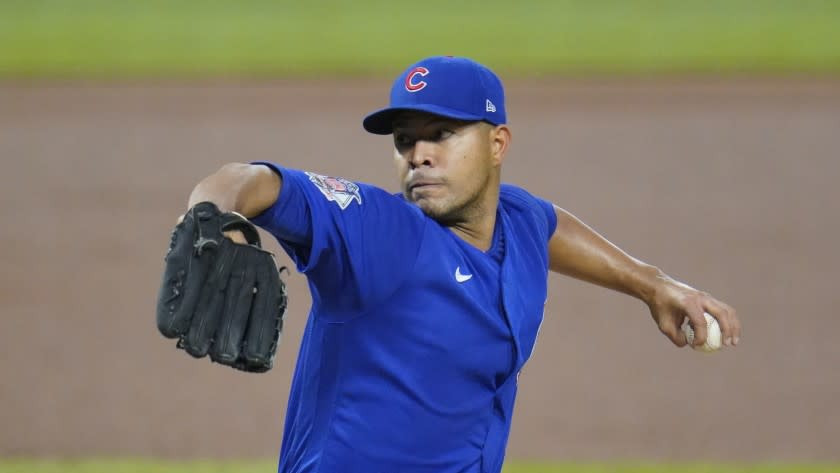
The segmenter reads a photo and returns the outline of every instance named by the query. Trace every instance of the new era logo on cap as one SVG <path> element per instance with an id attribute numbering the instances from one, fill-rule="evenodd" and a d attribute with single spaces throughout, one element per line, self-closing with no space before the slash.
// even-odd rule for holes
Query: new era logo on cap
<path id="1" fill-rule="evenodd" d="M 404 111 L 419 111 L 454 119 L 469 121 L 485 121 L 495 125 L 506 124 L 503 84 L 498 76 L 485 66 L 470 59 L 447 56 L 437 56 L 422 60 L 410 66 L 394 81 L 391 90 L 389 107 L 377 111 L 364 118 L 363 125 L 367 131 L 377 134 L 391 134 L 393 121 L 397 114 Z"/>

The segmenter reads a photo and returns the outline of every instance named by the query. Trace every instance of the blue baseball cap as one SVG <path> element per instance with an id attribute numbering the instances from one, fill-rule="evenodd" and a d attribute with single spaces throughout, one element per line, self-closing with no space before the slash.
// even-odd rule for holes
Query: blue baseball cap
<path id="1" fill-rule="evenodd" d="M 455 119 L 470 121 L 486 121 L 495 125 L 506 124 L 506 117 L 503 85 L 498 76 L 485 66 L 467 58 L 447 56 L 437 56 L 424 59 L 408 67 L 393 83 L 390 95 L 390 106 L 372 113 L 364 118 L 363 127 L 370 133 L 385 135 L 393 133 L 392 121 L 400 111 L 420 111 Z"/>

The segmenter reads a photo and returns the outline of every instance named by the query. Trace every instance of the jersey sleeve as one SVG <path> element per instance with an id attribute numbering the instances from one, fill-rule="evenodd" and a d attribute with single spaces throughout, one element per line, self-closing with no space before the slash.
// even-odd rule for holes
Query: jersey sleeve
<path id="1" fill-rule="evenodd" d="M 391 295 L 409 275 L 416 261 L 427 220 L 419 209 L 400 198 L 374 186 L 282 167 L 272 163 L 258 162 L 271 168 L 282 177 L 281 191 L 275 203 L 251 221 L 272 234 L 294 262 L 298 270 L 307 276 L 314 304 L 325 310 L 317 311 L 339 321 L 357 316 Z"/>
<path id="2" fill-rule="evenodd" d="M 539 197 L 534 196 L 538 206 L 541 210 L 545 217 L 547 222 L 547 240 L 549 240 L 554 233 L 556 229 L 557 223 L 557 215 L 553 203 Z"/>
<path id="3" fill-rule="evenodd" d="M 540 232 L 544 231 L 546 241 L 550 240 L 556 229 L 557 223 L 557 215 L 553 203 L 534 195 L 522 188 L 509 184 L 501 184 L 500 196 L 524 212 L 531 214 L 537 226 L 536 227 Z"/>

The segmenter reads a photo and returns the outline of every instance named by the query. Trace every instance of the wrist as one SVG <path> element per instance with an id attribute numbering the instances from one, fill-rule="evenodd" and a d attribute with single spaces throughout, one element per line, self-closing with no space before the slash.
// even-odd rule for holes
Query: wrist
<path id="1" fill-rule="evenodd" d="M 650 306 L 655 299 L 659 288 L 668 277 L 657 267 L 644 263 L 640 263 L 638 270 L 634 272 L 634 279 L 630 285 L 632 295 Z"/>

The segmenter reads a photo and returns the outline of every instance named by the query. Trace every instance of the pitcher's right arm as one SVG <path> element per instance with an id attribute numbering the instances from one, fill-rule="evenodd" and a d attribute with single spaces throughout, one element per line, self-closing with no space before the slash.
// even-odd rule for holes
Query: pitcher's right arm
<path id="1" fill-rule="evenodd" d="M 222 212 L 233 211 L 241 214 L 247 218 L 251 218 L 258 215 L 273 205 L 278 198 L 282 184 L 282 178 L 267 166 L 237 163 L 230 163 L 223 166 L 213 174 L 205 178 L 196 185 L 190 195 L 187 208 L 191 208 L 197 203 L 207 201 L 214 203 Z"/>

